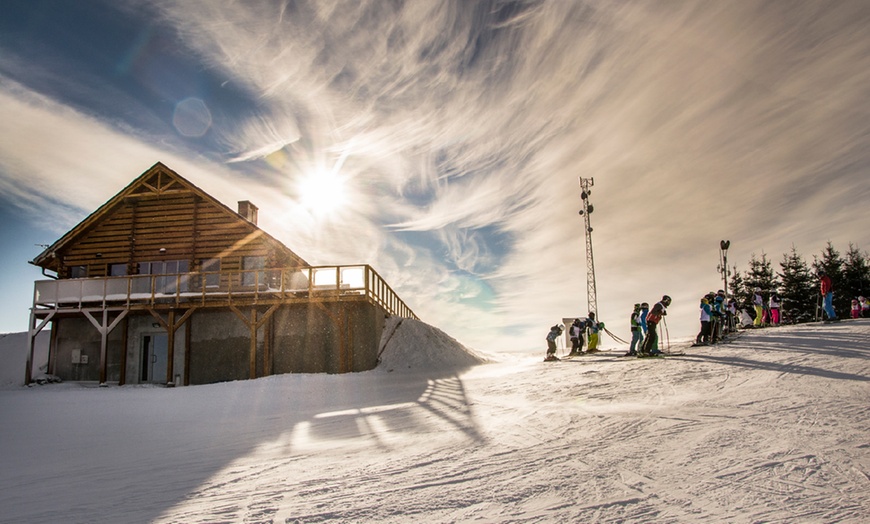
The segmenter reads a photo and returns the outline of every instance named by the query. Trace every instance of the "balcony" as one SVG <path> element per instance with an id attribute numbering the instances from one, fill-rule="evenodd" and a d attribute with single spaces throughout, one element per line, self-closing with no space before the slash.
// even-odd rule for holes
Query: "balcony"
<path id="1" fill-rule="evenodd" d="M 311 301 L 366 300 L 381 307 L 391 314 L 406 318 L 417 318 L 374 269 L 367 265 L 327 266 L 170 274 L 138 275 L 97 278 L 46 280 L 35 282 L 33 306 L 34 314 L 43 311 L 79 310 L 87 308 L 127 308 L 217 306 L 286 303 Z"/>

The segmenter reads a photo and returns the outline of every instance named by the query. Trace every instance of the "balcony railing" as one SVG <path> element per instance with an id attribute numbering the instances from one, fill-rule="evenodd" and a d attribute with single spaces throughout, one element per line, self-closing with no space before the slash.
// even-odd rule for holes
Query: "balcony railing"
<path id="1" fill-rule="evenodd" d="M 212 305 L 217 301 L 240 302 L 309 300 L 334 297 L 338 299 L 362 296 L 392 314 L 406 318 L 418 318 L 414 314 L 374 269 L 367 265 L 327 266 L 170 274 L 138 275 L 94 278 L 35 281 L 33 306 L 35 311 L 46 309 L 80 309 L 84 307 L 127 307 L 139 305 Z"/>

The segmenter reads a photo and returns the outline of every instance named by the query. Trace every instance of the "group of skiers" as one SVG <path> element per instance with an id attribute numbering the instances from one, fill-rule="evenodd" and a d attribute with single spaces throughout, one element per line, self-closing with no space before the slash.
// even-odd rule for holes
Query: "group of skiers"
<path id="1" fill-rule="evenodd" d="M 568 356 L 575 356 L 584 354 L 583 347 L 587 333 L 589 341 L 588 345 L 587 354 L 593 353 L 599 351 L 598 347 L 599 341 L 599 332 L 605 328 L 605 324 L 596 320 L 594 312 L 590 312 L 585 319 L 576 318 L 569 328 L 569 337 L 572 343 L 571 351 Z M 551 327 L 550 331 L 546 338 L 548 346 L 548 350 L 544 361 L 560 360 L 555 356 L 556 350 L 556 340 L 563 334 L 563 324 L 558 324 Z"/>
<path id="2" fill-rule="evenodd" d="M 736 319 L 738 315 L 737 301 L 733 298 L 726 298 L 725 291 L 720 289 L 716 293 L 710 292 L 703 297 L 700 302 L 700 317 L 701 329 L 696 338 L 695 345 L 702 345 L 715 344 L 722 340 L 726 334 L 734 330 Z"/>
<path id="3" fill-rule="evenodd" d="M 659 355 L 663 352 L 659 348 L 657 326 L 667 314 L 667 308 L 671 303 L 671 299 L 667 294 L 650 309 L 648 303 L 635 304 L 634 309 L 630 317 L 630 321 L 632 333 L 632 339 L 629 350 L 624 356 L 633 356 L 642 357 Z M 642 343 L 638 345 L 642 338 Z"/>
<path id="4" fill-rule="evenodd" d="M 708 293 L 700 300 L 700 318 L 701 328 L 694 345 L 718 344 L 727 334 L 735 331 L 738 324 L 743 328 L 781 325 L 782 300 L 774 290 L 765 302 L 760 288 L 754 288 L 751 308 L 739 309 L 736 298 L 727 297 L 724 290 Z M 629 350 L 624 356 L 655 356 L 662 353 L 658 346 L 657 325 L 667 313 L 672 298 L 665 295 L 650 309 L 647 302 L 635 304 L 630 319 L 632 337 Z M 569 337 L 572 343 L 570 356 L 583 355 L 584 336 L 588 331 L 589 344 L 586 354 L 598 352 L 599 331 L 605 330 L 605 324 L 597 320 L 591 311 L 585 319 L 576 318 L 569 328 Z M 826 321 L 838 321 L 832 304 L 833 288 L 831 278 L 822 270 L 818 270 L 819 284 Z M 556 342 L 563 332 L 563 325 L 557 324 L 552 327 L 546 337 L 548 348 L 545 360 L 559 360 L 556 356 Z M 851 318 L 870 318 L 870 302 L 863 295 L 851 301 Z"/>
<path id="5" fill-rule="evenodd" d="M 657 326 L 667 313 L 667 308 L 671 303 L 671 298 L 665 294 L 660 301 L 655 304 L 651 310 L 647 302 L 635 304 L 630 319 L 632 338 L 629 351 L 624 355 L 641 357 L 659 355 Z M 574 356 L 583 355 L 584 335 L 588 334 L 589 344 L 585 354 L 597 352 L 600 337 L 599 332 L 606 329 L 604 323 L 597 320 L 593 311 L 584 319 L 576 318 L 569 328 L 569 337 L 572 343 L 571 351 L 567 356 Z M 556 342 L 563 332 L 563 325 L 558 324 L 552 326 L 546 338 L 548 346 L 545 361 L 559 360 L 555 354 L 557 349 Z"/>
<path id="6" fill-rule="evenodd" d="M 826 321 L 837 321 L 838 319 L 833 306 L 833 284 L 831 278 L 826 274 L 824 270 L 819 270 L 820 290 L 823 300 L 823 310 L 826 317 Z M 863 295 L 851 300 L 850 317 L 854 319 L 861 318 L 870 318 L 870 303 Z"/>

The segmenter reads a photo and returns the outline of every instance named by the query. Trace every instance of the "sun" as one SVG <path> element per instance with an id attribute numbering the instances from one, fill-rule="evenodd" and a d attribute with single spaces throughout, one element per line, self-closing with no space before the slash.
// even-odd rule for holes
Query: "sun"
<path id="1" fill-rule="evenodd" d="M 322 170 L 316 170 L 306 175 L 299 181 L 298 192 L 301 205 L 314 215 L 330 215 L 343 208 L 347 202 L 347 197 L 345 187 L 346 180 L 341 174 L 334 171 Z"/>

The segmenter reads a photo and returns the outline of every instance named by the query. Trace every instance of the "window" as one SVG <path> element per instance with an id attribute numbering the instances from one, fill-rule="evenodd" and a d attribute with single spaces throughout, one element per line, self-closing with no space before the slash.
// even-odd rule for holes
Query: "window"
<path id="1" fill-rule="evenodd" d="M 70 269 L 70 278 L 87 278 L 88 274 L 87 270 L 87 266 L 72 266 Z"/>
<path id="2" fill-rule="evenodd" d="M 219 258 L 212 259 L 206 259 L 201 262 L 201 270 L 205 275 L 205 284 L 206 288 L 216 288 L 220 286 L 220 276 L 219 272 L 221 263 Z"/>
<path id="3" fill-rule="evenodd" d="M 109 264 L 109 276 L 123 276 L 127 275 L 127 268 L 128 268 L 127 264 Z"/>
<path id="4" fill-rule="evenodd" d="M 264 271 L 256 271 L 259 270 L 263 270 L 265 266 L 265 256 L 246 256 L 242 258 L 242 286 L 254 286 L 264 282 L 265 278 Z"/>
<path id="5" fill-rule="evenodd" d="M 174 261 L 139 262 L 138 266 L 140 275 L 168 275 L 155 277 L 155 285 L 154 289 L 156 293 L 174 294 L 178 291 L 187 292 L 187 274 L 189 271 L 189 265 L 187 260 L 178 260 Z M 181 290 L 177 289 L 176 282 L 181 283 Z M 179 274 L 183 274 L 181 278 L 175 276 Z"/>

